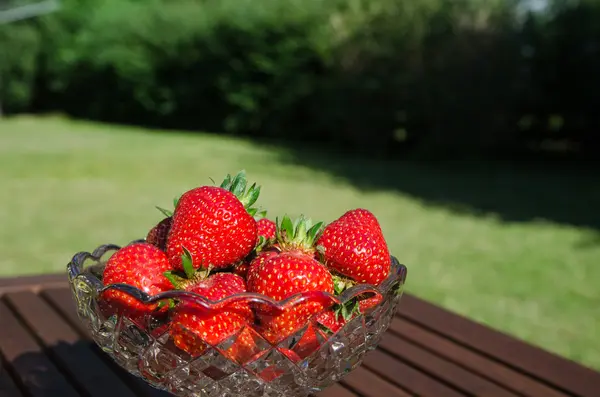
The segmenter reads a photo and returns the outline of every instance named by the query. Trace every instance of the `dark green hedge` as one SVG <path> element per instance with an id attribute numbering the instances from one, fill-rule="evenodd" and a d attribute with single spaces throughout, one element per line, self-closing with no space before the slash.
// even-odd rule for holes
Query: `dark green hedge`
<path id="1" fill-rule="evenodd" d="M 115 122 L 323 142 L 382 156 L 409 153 L 431 156 L 476 156 L 521 151 L 554 140 L 555 147 L 599 149 L 598 138 L 591 131 L 599 125 L 600 11 L 597 6 L 575 3 L 529 18 L 508 0 L 259 0 L 63 0 L 63 10 L 37 19 L 0 26 L 0 48 L 3 58 L 1 91 L 5 112 L 63 111 L 79 117 Z"/>

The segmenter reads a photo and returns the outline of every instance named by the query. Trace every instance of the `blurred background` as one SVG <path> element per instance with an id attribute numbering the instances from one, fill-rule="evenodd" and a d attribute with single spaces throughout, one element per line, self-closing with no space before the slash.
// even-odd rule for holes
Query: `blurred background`
<path id="1" fill-rule="evenodd" d="M 259 203 L 269 210 L 269 216 L 303 214 L 329 222 L 350 208 L 367 207 L 379 218 L 392 253 L 409 267 L 407 291 L 600 370 L 600 176 L 594 158 L 600 151 L 600 1 L 593 0 L 64 0 L 55 2 L 0 0 L 0 101 L 4 116 L 0 121 L 0 276 L 62 272 L 73 253 L 110 242 L 120 244 L 142 237 L 162 216 L 153 206 L 169 207 L 176 194 L 242 169 L 263 187 Z"/>

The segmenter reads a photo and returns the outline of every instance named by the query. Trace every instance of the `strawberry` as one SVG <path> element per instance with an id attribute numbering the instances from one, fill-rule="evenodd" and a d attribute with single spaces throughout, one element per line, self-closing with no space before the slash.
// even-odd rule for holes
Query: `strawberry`
<path id="1" fill-rule="evenodd" d="M 269 257 L 274 253 L 279 252 L 278 244 L 272 244 L 272 240 L 267 240 L 263 237 L 259 235 L 259 240 L 254 252 L 249 256 L 235 266 L 233 270 L 234 273 L 239 275 L 247 280 L 248 274 L 256 274 L 255 268 L 261 265 L 265 259 Z M 253 271 L 248 272 L 252 267 Z"/>
<path id="2" fill-rule="evenodd" d="M 359 309 L 360 313 L 366 313 L 368 310 L 382 302 L 383 299 L 381 295 L 375 295 L 368 298 L 363 299 L 358 301 Z"/>
<path id="3" fill-rule="evenodd" d="M 276 255 L 280 252 L 278 246 L 272 246 L 267 249 L 258 253 L 247 265 L 246 274 L 247 272 L 246 278 L 248 283 L 250 283 L 250 279 L 254 279 L 258 273 L 258 270 L 266 260 Z"/>
<path id="4" fill-rule="evenodd" d="M 258 235 L 259 237 L 263 237 L 267 240 L 275 240 L 276 236 L 276 225 L 273 221 L 266 218 L 262 218 L 257 221 Z"/>
<path id="5" fill-rule="evenodd" d="M 250 326 L 246 326 L 238 335 L 235 341 L 229 348 L 222 352 L 222 354 L 232 360 L 237 362 L 242 365 L 253 360 L 265 352 L 260 349 L 255 340 L 255 332 L 250 329 Z"/>
<path id="6" fill-rule="evenodd" d="M 333 333 L 335 333 L 345 325 L 347 321 L 338 311 L 334 310 L 328 310 L 319 314 L 316 318 L 317 322 L 325 327 Z"/>
<path id="7" fill-rule="evenodd" d="M 170 333 L 175 345 L 180 349 L 195 357 L 201 355 L 210 345 L 215 346 L 242 329 L 247 324 L 253 321 L 252 311 L 246 302 L 236 302 L 223 307 L 208 310 L 192 301 L 182 300 L 173 310 Z M 210 300 L 215 301 L 239 293 L 246 292 L 245 282 L 240 276 L 230 273 L 217 273 L 199 281 L 192 280 L 184 287 L 186 291 L 194 292 L 205 297 Z"/>
<path id="8" fill-rule="evenodd" d="M 171 226 L 172 218 L 170 217 L 166 217 L 150 230 L 146 238 L 146 242 L 155 246 L 164 251 L 166 248 L 167 239 L 169 231 Z"/>
<path id="9" fill-rule="evenodd" d="M 256 210 L 250 207 L 257 199 L 261 189 L 254 184 L 246 191 L 246 182 L 245 172 L 241 171 L 232 180 L 229 174 L 220 187 L 212 186 L 202 186 L 188 191 L 181 196 L 174 211 L 172 223 L 167 242 L 167 254 L 172 267 L 178 270 L 182 270 L 182 256 L 184 247 L 191 253 L 193 265 L 197 268 L 223 268 L 239 262 L 249 255 L 256 245 L 258 236 L 256 222 L 253 216 Z"/>
<path id="10" fill-rule="evenodd" d="M 299 293 L 313 291 L 321 291 L 333 293 L 334 289 L 332 277 L 326 268 L 314 258 L 315 250 L 313 246 L 314 239 L 321 227 L 322 222 L 311 227 L 311 221 L 300 216 L 294 224 L 286 215 L 278 227 L 277 235 L 278 241 L 278 250 L 266 252 L 264 258 L 259 259 L 258 265 L 250 267 L 248 274 L 248 291 L 263 294 L 279 301 Z M 310 318 L 324 309 L 330 302 L 329 298 L 312 298 L 281 311 L 259 305 L 255 307 L 257 312 L 257 317 L 261 325 L 263 336 L 271 343 L 275 344 L 292 334 L 306 323 Z"/>
<path id="11" fill-rule="evenodd" d="M 270 365 L 262 370 L 258 375 L 266 382 L 271 382 L 280 377 L 286 374 L 285 364 L 281 362 L 281 367 L 277 364 Z M 302 359 L 293 350 L 282 348 L 278 348 L 277 350 L 289 359 L 292 363 L 297 363 Z"/>
<path id="12" fill-rule="evenodd" d="M 260 338 L 248 325 L 239 333 L 236 339 L 229 348 L 224 351 L 222 351 L 223 355 L 240 364 L 243 365 L 256 360 L 265 354 L 268 354 L 268 350 L 262 349 L 256 338 Z M 300 357 L 292 350 L 284 348 L 278 348 L 276 349 L 294 362 L 300 361 Z"/>
<path id="13" fill-rule="evenodd" d="M 246 279 L 249 267 L 250 266 L 248 262 L 244 261 L 243 261 L 234 267 L 233 272 L 235 274 L 245 279 Z"/>
<path id="14" fill-rule="evenodd" d="M 391 267 L 391 259 L 388 248 L 378 221 L 372 213 L 364 209 L 356 209 L 347 212 L 339 218 L 326 226 L 316 243 L 324 263 L 331 269 L 359 283 L 378 285 L 387 278 Z"/>
<path id="15" fill-rule="evenodd" d="M 333 308 L 320 313 L 316 318 L 317 322 L 328 329 L 331 333 L 335 333 L 341 329 L 346 323 L 356 315 L 360 313 L 364 314 L 369 309 L 381 302 L 382 298 L 381 295 L 377 295 L 358 301 L 358 307 L 356 307 L 356 302 L 353 300 L 347 303 L 344 308 L 337 305 Z"/>
<path id="16" fill-rule="evenodd" d="M 112 255 L 107 262 L 103 272 L 103 281 L 104 285 L 123 283 L 133 286 L 149 294 L 154 295 L 172 289 L 171 282 L 162 274 L 170 269 L 170 265 L 165 253 L 153 245 L 146 243 L 134 243 L 120 249 Z M 110 315 L 114 314 L 123 315 L 129 318 L 145 329 L 145 316 L 157 310 L 157 304 L 145 304 L 124 292 L 112 289 L 108 289 L 101 294 L 101 305 L 105 314 Z"/>

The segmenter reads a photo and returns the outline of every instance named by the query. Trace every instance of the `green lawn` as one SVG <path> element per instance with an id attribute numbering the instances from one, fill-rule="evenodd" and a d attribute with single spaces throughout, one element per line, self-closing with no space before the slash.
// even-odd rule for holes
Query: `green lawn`
<path id="1" fill-rule="evenodd" d="M 408 164 L 377 163 L 294 148 L 273 147 L 244 140 L 205 135 L 149 131 L 48 118 L 21 117 L 0 121 L 0 239 L 0 276 L 62 271 L 73 253 L 110 242 L 121 244 L 142 236 L 161 216 L 153 205 L 169 206 L 173 197 L 189 188 L 246 168 L 249 178 L 263 185 L 260 203 L 274 215 L 303 213 L 328 222 L 352 207 L 369 207 L 379 218 L 392 251 L 409 268 L 408 291 L 584 363 L 600 369 L 600 265 L 600 247 L 596 224 L 600 181 L 594 173 L 564 172 L 554 178 L 539 170 L 529 175 L 515 168 L 492 172 L 493 177 L 477 177 L 476 166 L 463 165 L 454 169 Z"/>

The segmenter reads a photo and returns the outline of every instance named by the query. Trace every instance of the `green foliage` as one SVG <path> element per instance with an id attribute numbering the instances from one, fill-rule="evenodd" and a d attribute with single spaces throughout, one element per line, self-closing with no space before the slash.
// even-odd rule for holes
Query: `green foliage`
<path id="1" fill-rule="evenodd" d="M 591 1 L 556 2 L 547 14 L 523 17 L 517 0 L 423 0 L 411 2 L 396 0 L 262 0 L 259 5 L 251 0 L 65 0 L 61 11 L 37 19 L 0 26 L 3 83 L 0 92 L 9 112 L 62 110 L 76 116 L 107 121 L 268 137 L 323 142 L 377 156 L 394 155 L 405 149 L 426 157 L 481 155 L 512 152 L 547 139 L 568 139 L 600 148 L 600 142 L 590 132 L 599 120 L 595 109 L 600 101 L 596 90 L 585 89 L 597 78 L 600 9 Z M 560 128 L 547 126 L 547 120 L 561 118 Z"/>

